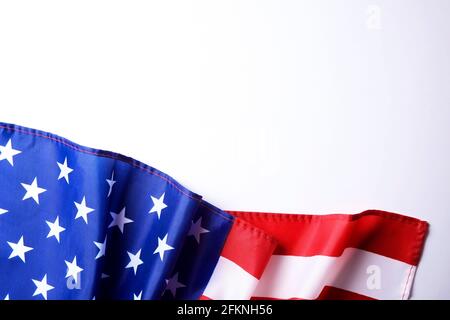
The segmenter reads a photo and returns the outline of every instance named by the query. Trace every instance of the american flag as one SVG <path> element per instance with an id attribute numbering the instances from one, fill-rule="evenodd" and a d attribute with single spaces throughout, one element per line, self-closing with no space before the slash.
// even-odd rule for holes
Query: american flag
<path id="1" fill-rule="evenodd" d="M 213 206 L 169 176 L 136 160 L 116 153 L 84 147 L 54 134 L 10 124 L 0 123 L 0 271 L 0 297 L 7 299 L 232 299 L 321 299 L 329 298 L 357 299 L 406 299 L 409 295 L 428 227 L 427 223 L 417 219 L 383 211 L 371 210 L 355 215 L 340 214 L 321 216 L 225 211 Z"/>

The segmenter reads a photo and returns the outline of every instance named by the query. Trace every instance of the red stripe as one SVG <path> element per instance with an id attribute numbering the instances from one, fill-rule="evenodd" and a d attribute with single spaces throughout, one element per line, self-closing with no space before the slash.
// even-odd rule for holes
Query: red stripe
<path id="1" fill-rule="evenodd" d="M 319 215 L 276 214 L 272 213 L 228 211 L 233 215 L 266 232 L 278 242 L 274 254 L 286 255 L 309 256 L 317 255 L 340 256 L 345 248 L 352 247 L 365 250 L 382 255 L 414 265 L 418 264 L 428 226 L 426 222 L 413 218 L 393 213 L 375 210 L 368 210 L 359 214 L 351 215 L 341 214 Z"/>
<path id="2" fill-rule="evenodd" d="M 327 286 L 325 286 L 320 295 L 317 299 L 318 300 L 376 300 L 372 298 L 364 295 L 359 294 L 349 291 L 333 287 Z"/>
<path id="3" fill-rule="evenodd" d="M 241 219 L 237 218 L 234 223 L 232 228 L 228 236 L 221 255 L 237 264 L 258 279 L 260 278 L 277 244 L 273 238 L 263 231 L 247 223 Z"/>
<path id="4" fill-rule="evenodd" d="M 325 286 L 318 298 L 315 300 L 376 300 L 372 298 L 364 295 L 362 295 L 353 292 L 329 286 Z M 278 300 L 280 299 L 261 297 L 252 297 L 251 300 Z M 291 300 L 304 300 L 302 299 L 288 299 Z M 210 299 L 206 297 L 202 300 Z"/>

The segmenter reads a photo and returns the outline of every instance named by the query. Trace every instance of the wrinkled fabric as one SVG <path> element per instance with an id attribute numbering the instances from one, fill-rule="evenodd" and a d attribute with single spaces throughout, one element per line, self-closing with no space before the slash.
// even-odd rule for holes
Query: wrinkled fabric
<path id="1" fill-rule="evenodd" d="M 212 272 L 234 218 L 228 214 L 202 200 L 200 195 L 193 193 L 165 174 L 136 160 L 114 153 L 84 147 L 52 134 L 9 124 L 0 123 L 0 145 L 4 146 L 9 142 L 14 150 L 21 151 L 13 159 L 12 165 L 7 158 L 0 162 L 0 208 L 8 212 L 0 214 L 0 297 L 15 299 L 43 298 L 41 294 L 34 295 L 36 288 L 33 280 L 41 281 L 46 274 L 48 284 L 55 287 L 48 291 L 48 299 L 132 299 L 135 295 L 143 299 L 175 298 L 170 290 L 165 290 L 168 282 L 176 273 L 185 290 L 177 290 L 183 299 L 197 299 L 201 294 Z M 21 184 L 31 185 L 33 181 L 37 181 L 37 186 L 46 190 L 38 195 L 39 204 L 32 198 L 23 199 L 27 191 Z M 24 254 L 25 262 L 18 256 L 10 257 L 12 249 L 8 242 L 15 244 L 22 238 L 25 246 L 33 248 Z M 58 241 L 54 236 L 49 237 L 49 223 L 53 223 L 57 217 L 63 230 Z M 66 278 L 67 264 L 73 262 L 75 256 L 78 267 L 82 269 L 77 280 L 72 276 Z M 200 242 L 189 232 L 192 224 L 201 218 L 201 228 L 209 231 L 200 234 Z M 135 255 L 140 250 L 141 262 L 135 274 L 133 268 L 126 268 L 130 260 L 128 253 Z M 111 226 L 114 220 L 112 214 L 120 214 L 123 210 L 125 218 L 133 221 L 123 224 L 123 231 L 116 225 Z M 155 251 L 160 240 L 167 236 L 167 245 L 174 248 L 164 252 L 163 260 Z M 152 198 L 160 199 L 162 195 L 166 208 L 162 209 L 158 218 L 158 212 L 149 213 L 154 205 Z M 87 221 L 81 216 L 76 218 L 78 210 L 76 204 L 81 204 L 83 199 L 91 212 L 87 214 Z M 74 170 L 65 177 L 58 179 L 61 171 L 57 163 L 64 164 Z M 96 258 L 100 250 L 94 243 L 104 243 L 106 238 L 106 248 L 104 256 Z M 107 180 L 111 180 L 113 174 L 114 183 L 111 190 Z"/>
<path id="2" fill-rule="evenodd" d="M 116 153 L 84 147 L 53 134 L 12 124 L 0 123 L 0 271 L 0 298 L 9 299 L 322 299 L 408 299 L 427 233 L 429 224 L 418 219 L 380 210 L 368 210 L 358 214 L 309 215 L 305 214 L 278 214 L 259 212 L 224 211 L 210 204 L 166 174 L 131 158 Z"/>

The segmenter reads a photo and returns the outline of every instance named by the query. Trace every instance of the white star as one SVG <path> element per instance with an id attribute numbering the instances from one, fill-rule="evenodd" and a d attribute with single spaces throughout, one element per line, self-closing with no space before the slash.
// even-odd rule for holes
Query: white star
<path id="1" fill-rule="evenodd" d="M 21 183 L 21 185 L 25 188 L 26 192 L 22 200 L 25 200 L 29 198 L 33 198 L 36 203 L 39 204 L 39 194 L 43 193 L 43 192 L 47 191 L 46 189 L 38 187 L 37 181 L 37 177 L 35 177 L 32 183 L 33 184 L 29 184 Z"/>
<path id="2" fill-rule="evenodd" d="M 82 217 L 86 224 L 88 224 L 88 214 L 94 211 L 94 209 L 90 208 L 86 205 L 86 202 L 85 195 L 80 203 L 74 202 L 75 205 L 77 209 L 77 213 L 75 219 Z"/>
<path id="3" fill-rule="evenodd" d="M 159 253 L 161 261 L 163 261 L 165 251 L 173 250 L 174 248 L 171 246 L 167 244 L 167 240 L 168 234 L 166 234 L 164 238 L 161 240 L 158 236 L 158 245 L 153 254 Z"/>
<path id="4" fill-rule="evenodd" d="M 110 179 L 106 179 L 107 184 L 108 182 L 109 187 L 109 191 L 107 196 L 108 198 L 111 194 L 113 186 L 117 181 L 114 180 L 114 171 L 112 171 L 112 174 Z"/>
<path id="5" fill-rule="evenodd" d="M 134 294 L 133 295 L 133 300 L 141 300 L 142 298 L 142 289 L 138 295 Z"/>
<path id="6" fill-rule="evenodd" d="M 32 280 L 36 286 L 36 289 L 33 295 L 34 296 L 41 294 L 44 298 L 46 301 L 47 299 L 47 292 L 53 289 L 54 289 L 54 287 L 48 284 L 47 281 L 47 275 L 46 273 L 41 281 L 40 281 L 33 279 Z"/>
<path id="7" fill-rule="evenodd" d="M 125 212 L 126 208 L 124 207 L 120 212 L 119 214 L 113 213 L 115 212 L 110 212 L 111 216 L 112 216 L 113 220 L 108 227 L 109 228 L 115 226 L 117 226 L 123 234 L 124 225 L 132 222 L 134 221 L 130 219 L 125 217 Z"/>
<path id="8" fill-rule="evenodd" d="M 76 256 L 75 256 L 72 262 L 69 262 L 65 260 L 65 262 L 67 266 L 67 272 L 65 278 L 72 277 L 74 280 L 76 284 L 78 280 L 78 274 L 84 270 L 77 265 Z"/>
<path id="9" fill-rule="evenodd" d="M 11 165 L 12 166 L 14 165 L 13 161 L 13 157 L 21 153 L 21 151 L 17 150 L 16 150 L 12 148 L 11 139 L 10 139 L 5 146 L 0 146 L 0 161 L 4 160 L 6 159 Z"/>
<path id="10" fill-rule="evenodd" d="M 176 290 L 179 288 L 185 287 L 185 285 L 179 282 L 178 281 L 178 273 L 176 273 L 172 278 L 168 279 L 166 279 L 166 289 L 164 290 L 169 290 L 172 294 L 174 298 L 176 295 Z"/>
<path id="11" fill-rule="evenodd" d="M 161 213 L 162 210 L 168 207 L 167 206 L 164 202 L 163 203 L 165 194 L 164 192 L 161 197 L 159 199 L 152 196 L 151 195 L 151 200 L 152 200 L 154 205 L 153 206 L 151 210 L 148 212 L 151 213 L 156 212 L 158 217 L 158 219 L 160 219 Z"/>
<path id="12" fill-rule="evenodd" d="M 58 242 L 59 244 L 60 240 L 60 233 L 66 230 L 65 229 L 65 228 L 59 225 L 59 216 L 57 216 L 57 217 L 53 223 L 49 221 L 46 221 L 47 225 L 49 226 L 50 230 L 47 236 L 47 238 L 51 238 L 49 237 L 54 236 Z"/>
<path id="13" fill-rule="evenodd" d="M 201 225 L 202 217 L 200 217 L 195 223 L 192 221 L 190 229 L 188 233 L 188 236 L 192 235 L 192 237 L 193 235 L 198 243 L 200 242 L 200 235 L 203 233 L 207 233 L 210 231 L 206 229 L 201 227 Z"/>
<path id="14" fill-rule="evenodd" d="M 13 249 L 8 259 L 10 259 L 17 256 L 18 257 L 24 262 L 25 262 L 25 253 L 27 253 L 29 251 L 33 250 L 33 248 L 24 245 L 24 242 L 23 235 L 17 243 L 9 242 L 7 242 L 12 249 Z"/>
<path id="15" fill-rule="evenodd" d="M 99 251 L 96 257 L 94 258 L 96 259 L 101 258 L 99 257 L 105 256 L 106 245 L 107 241 L 107 237 L 106 235 L 103 243 L 94 241 L 95 247 L 96 245 L 99 250 Z"/>
<path id="16" fill-rule="evenodd" d="M 5 300 L 10 300 L 9 294 L 7 294 L 4 299 Z"/>
<path id="17" fill-rule="evenodd" d="M 68 167 L 67 162 L 67 157 L 66 157 L 63 164 L 57 162 L 58 167 L 59 165 L 60 173 L 58 179 L 59 180 L 62 178 L 64 178 L 68 184 L 69 182 L 69 175 L 73 170 L 72 168 Z"/>
<path id="18" fill-rule="evenodd" d="M 135 254 L 131 254 L 133 253 L 127 252 L 127 253 L 130 259 L 130 261 L 126 267 L 124 268 L 133 268 L 134 270 L 134 274 L 136 274 L 139 265 L 143 264 L 143 262 L 140 258 L 142 248 Z"/>
<path id="19" fill-rule="evenodd" d="M 8 212 L 8 210 L 0 208 L 0 215 L 4 214 Z"/>

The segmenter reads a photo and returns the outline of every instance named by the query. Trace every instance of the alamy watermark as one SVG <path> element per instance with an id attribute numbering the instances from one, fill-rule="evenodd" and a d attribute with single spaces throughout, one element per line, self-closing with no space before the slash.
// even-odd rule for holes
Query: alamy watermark
<path id="1" fill-rule="evenodd" d="M 371 4 L 366 9 L 366 25 L 367 29 L 372 30 L 381 30 L 382 28 L 382 11 L 380 6 L 379 5 Z"/>
<path id="2" fill-rule="evenodd" d="M 81 289 L 81 278 L 79 272 L 77 275 L 77 279 L 76 279 L 72 276 L 68 277 L 66 283 L 67 288 L 70 290 L 72 290 L 77 289 L 77 290 Z"/>
<path id="3" fill-rule="evenodd" d="M 381 269 L 379 266 L 375 265 L 369 265 L 366 270 L 366 274 L 368 274 L 369 275 L 366 281 L 366 285 L 369 290 L 380 290 L 381 288 Z"/>

